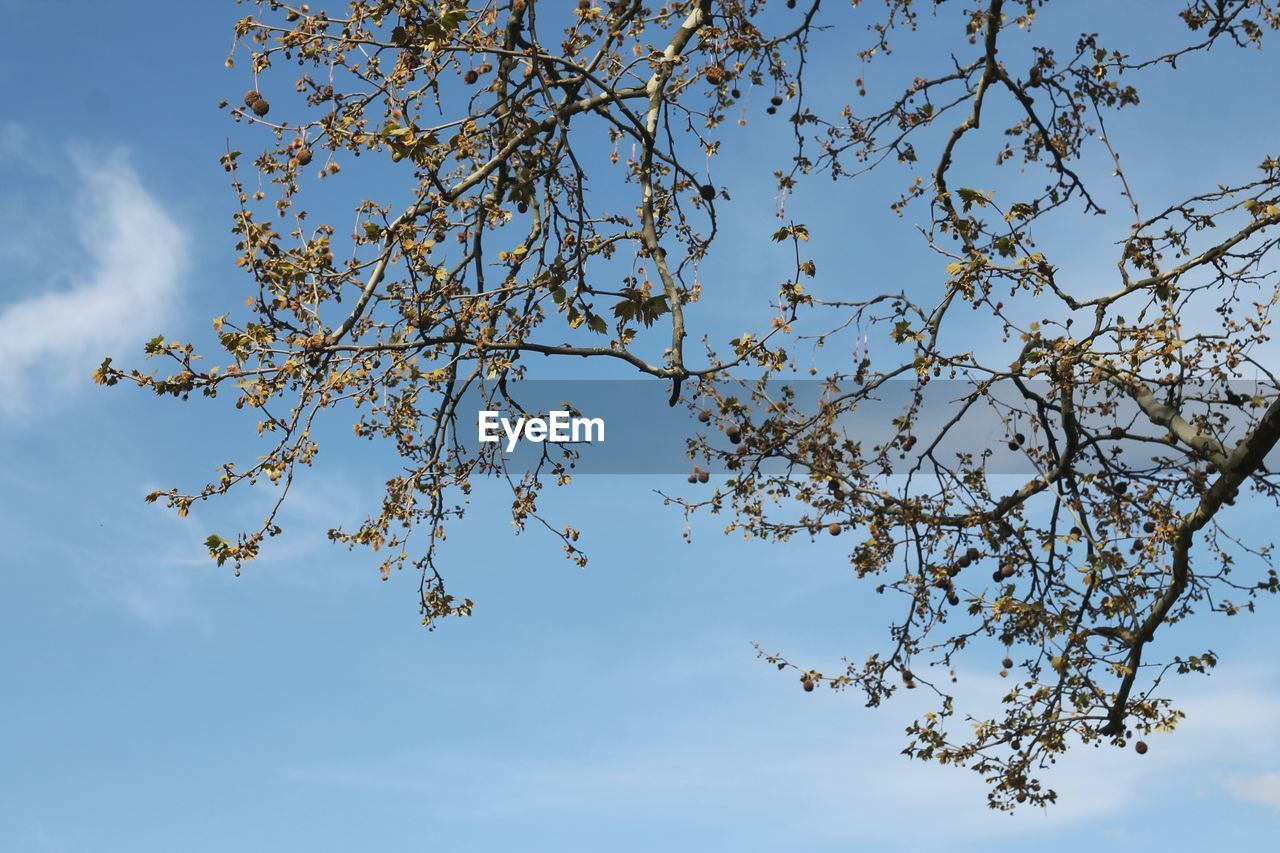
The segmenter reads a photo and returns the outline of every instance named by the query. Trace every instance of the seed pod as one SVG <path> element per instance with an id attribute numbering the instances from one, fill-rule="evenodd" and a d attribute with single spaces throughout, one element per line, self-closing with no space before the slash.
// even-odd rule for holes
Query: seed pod
<path id="1" fill-rule="evenodd" d="M 827 529 L 830 535 L 835 536 L 840 535 L 842 529 L 840 523 L 833 522 L 828 525 Z"/>
<path id="2" fill-rule="evenodd" d="M 252 103 L 251 108 L 255 115 L 261 117 L 266 116 L 270 109 L 269 103 L 264 99 L 260 98 Z"/>
<path id="3" fill-rule="evenodd" d="M 303 147 L 297 152 L 296 157 L 297 160 L 300 165 L 305 166 L 312 162 L 313 156 L 312 152 L 309 148 Z"/>
<path id="4" fill-rule="evenodd" d="M 716 190 L 711 184 L 701 186 L 699 191 L 701 196 L 704 200 L 710 201 L 714 199 L 716 195 Z"/>
<path id="5" fill-rule="evenodd" d="M 464 82 L 469 85 L 476 83 L 479 75 L 475 69 L 469 69 L 464 75 Z"/>
<path id="6" fill-rule="evenodd" d="M 720 65 L 712 65 L 707 68 L 704 73 L 706 81 L 712 85 L 719 85 L 725 80 L 725 69 Z"/>
<path id="7" fill-rule="evenodd" d="M 262 99 L 262 96 L 258 90 L 250 90 L 245 93 L 243 101 L 245 105 L 251 107 L 257 101 Z"/>

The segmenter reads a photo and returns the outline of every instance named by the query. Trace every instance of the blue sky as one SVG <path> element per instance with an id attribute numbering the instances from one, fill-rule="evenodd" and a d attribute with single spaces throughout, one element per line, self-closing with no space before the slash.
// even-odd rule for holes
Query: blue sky
<path id="1" fill-rule="evenodd" d="M 832 540 L 770 548 L 724 536 L 704 518 L 683 543 L 683 518 L 662 506 L 654 490 L 680 488 L 684 478 L 591 476 L 544 500 L 550 514 L 583 528 L 593 563 L 579 571 L 534 529 L 515 537 L 498 488 L 482 488 L 469 519 L 451 533 L 445 566 L 455 590 L 478 600 L 476 616 L 429 633 L 418 626 L 414 578 L 378 582 L 370 556 L 330 547 L 323 530 L 361 517 L 385 478 L 385 455 L 344 445 L 304 478 L 285 518 L 287 534 L 239 578 L 211 565 L 200 542 L 258 515 L 270 495 L 260 491 L 177 518 L 140 500 L 150 489 L 198 482 L 230 454 L 256 453 L 249 420 L 225 406 L 172 403 L 88 384 L 88 371 L 108 352 L 123 361 L 153 334 L 207 341 L 209 318 L 241 305 L 248 281 L 231 265 L 230 194 L 217 159 L 229 137 L 251 144 L 214 106 L 246 88 L 244 72 L 223 70 L 237 4 L 158 2 L 29 4 L 0 0 L 0 20 L 17 25 L 0 67 L 7 109 L 0 123 L 0 528 L 6 588 L 0 602 L 0 849 L 7 851 L 330 850 L 897 850 L 1264 849 L 1280 825 L 1280 686 L 1274 613 L 1192 622 L 1176 639 L 1211 644 L 1225 659 L 1216 675 L 1175 685 L 1189 718 L 1177 734 L 1155 736 L 1147 757 L 1107 749 L 1074 753 L 1049 780 L 1063 798 L 1051 811 L 990 815 L 972 773 L 909 763 L 900 755 L 911 694 L 872 713 L 851 694 L 813 693 L 753 658 L 752 641 L 829 669 L 877 648 L 887 616 Z M 1263 102 L 1280 69 L 1272 51 L 1229 54 L 1188 85 L 1156 77 L 1143 110 L 1112 125 L 1144 191 L 1174 194 L 1245 174 L 1280 140 L 1280 119 Z M 901 182 L 898 174 L 834 195 L 824 180 L 789 201 L 792 216 L 811 225 L 822 288 L 928 286 L 939 265 L 881 205 Z M 750 325 L 789 263 L 787 252 L 754 236 L 709 261 L 704 280 L 733 290 L 696 319 L 696 332 L 723 339 Z M 727 149 L 716 180 L 739 188 L 721 223 L 728 233 L 770 228 L 769 143 Z M 1043 27 L 1136 30 L 1135 4 L 1054 3 L 1044 12 Z M 1077 248 L 1079 277 L 1106 276 L 1111 256 L 1088 251 L 1109 236 L 1094 222 L 1067 219 L 1054 241 Z M 961 673 L 961 696 L 987 696 L 998 668 L 973 659 Z M 893 62 L 908 64 L 936 47 L 929 29 Z M 1274 510 L 1242 504 L 1243 524 L 1273 525 Z M 1188 122 L 1187 105 L 1207 98 L 1215 112 Z M 1138 35 L 1154 42 L 1177 34 L 1158 27 Z"/>

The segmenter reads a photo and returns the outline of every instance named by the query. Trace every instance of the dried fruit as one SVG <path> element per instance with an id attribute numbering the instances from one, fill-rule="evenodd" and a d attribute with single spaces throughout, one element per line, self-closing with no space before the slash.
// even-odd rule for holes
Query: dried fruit
<path id="1" fill-rule="evenodd" d="M 701 186 L 699 191 L 702 198 L 705 200 L 709 201 L 714 199 L 716 195 L 716 190 L 711 184 Z"/>
<path id="2" fill-rule="evenodd" d="M 245 93 L 243 100 L 244 104 L 251 107 L 255 102 L 262 99 L 262 96 L 258 90 L 250 90 Z"/>
<path id="3" fill-rule="evenodd" d="M 264 99 L 259 98 L 251 104 L 251 108 L 255 115 L 261 117 L 265 116 L 269 112 L 270 106 L 268 102 Z"/>
<path id="4" fill-rule="evenodd" d="M 840 535 L 842 529 L 840 523 L 833 522 L 828 525 L 827 529 L 830 535 L 835 536 Z"/>

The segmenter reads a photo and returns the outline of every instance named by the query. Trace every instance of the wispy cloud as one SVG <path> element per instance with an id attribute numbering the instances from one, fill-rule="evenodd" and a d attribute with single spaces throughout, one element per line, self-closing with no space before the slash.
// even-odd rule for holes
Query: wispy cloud
<path id="1" fill-rule="evenodd" d="M 153 629 L 192 628 L 213 632 L 231 566 L 216 566 L 203 542 L 211 532 L 231 538 L 237 532 L 256 529 L 278 496 L 278 488 L 260 483 L 240 495 L 240 507 L 204 505 L 182 518 L 160 504 L 144 504 L 141 495 L 167 487 L 149 480 L 132 490 L 138 499 L 105 506 L 96 520 L 104 530 L 129 530 L 130 536 L 120 537 L 105 534 L 69 547 L 68 558 L 78 569 L 86 591 L 94 600 L 119 609 Z M 351 583 L 352 579 L 341 563 L 315 558 L 325 553 L 346 553 L 329 542 L 319 523 L 358 517 L 362 489 L 340 475 L 308 471 L 294 487 L 277 521 L 295 535 L 270 540 L 258 558 L 247 564 L 246 572 L 254 575 L 270 567 L 276 583 L 313 584 L 319 576 L 323 583 Z M 373 583 L 372 566 L 368 564 L 359 583 Z"/>
<path id="2" fill-rule="evenodd" d="M 108 350 L 155 334 L 169 307 L 186 260 L 187 240 L 183 230 L 155 197 L 148 193 L 123 152 L 92 157 L 73 151 L 68 157 L 76 187 L 64 226 L 41 224 L 43 258 L 26 280 L 9 281 L 8 293 L 20 297 L 0 309 L 0 414 L 29 413 L 43 408 L 41 404 L 88 385 L 89 371 Z M 9 245 L 25 239 L 20 235 L 0 241 L 0 255 L 31 254 L 30 247 Z M 66 269 L 66 246 L 80 245 L 84 259 L 80 268 Z"/>
<path id="3" fill-rule="evenodd" d="M 77 569 L 89 598 L 117 607 L 151 628 L 160 630 L 181 626 L 211 630 L 213 623 L 209 607 L 219 576 L 202 543 L 209 530 L 195 514 L 183 519 L 138 500 L 118 503 L 104 509 L 97 537 L 90 534 L 88 542 L 75 544 L 66 552 L 69 563 Z M 108 531 L 131 530 L 128 537 L 116 537 Z"/>
<path id="4" fill-rule="evenodd" d="M 1280 773 L 1268 772 L 1255 775 L 1243 775 L 1228 777 L 1223 784 L 1230 794 L 1242 800 L 1259 803 L 1280 809 Z"/>
<path id="5" fill-rule="evenodd" d="M 291 767 L 283 775 L 293 783 L 335 786 L 433 802 L 442 818 L 486 821 L 547 821 L 614 820 L 620 815 L 661 814 L 670 822 L 707 820 L 720 825 L 751 825 L 753 836 L 775 836 L 774 841 L 872 842 L 884 849 L 946 849 L 959 843 L 1000 837 L 1033 836 L 1114 817 L 1168 796 L 1212 796 L 1215 778 L 1245 769 L 1230 756 L 1267 761 L 1277 754 L 1280 736 L 1260 735 L 1280 710 L 1280 696 L 1268 687 L 1275 675 L 1241 671 L 1200 683 L 1184 682 L 1180 705 L 1190 716 L 1175 734 L 1150 736 L 1151 753 L 1140 757 L 1131 749 L 1077 749 L 1046 774 L 1045 781 L 1060 793 L 1059 804 L 1047 810 L 1024 809 L 1011 816 L 986 809 L 984 783 L 971 772 L 911 761 L 898 754 L 903 742 L 902 725 L 909 710 L 897 702 L 873 712 L 851 707 L 854 697 L 823 694 L 796 703 L 791 695 L 743 694 L 716 677 L 717 686 L 739 695 L 722 696 L 714 709 L 695 705 L 657 721 L 623 721 L 615 730 L 607 725 L 585 742 L 568 734 L 558 757 L 537 756 L 511 744 L 460 745 L 465 755 L 437 746 L 428 754 L 405 754 L 368 762 Z M 1280 776 L 1238 777 L 1238 785 L 1257 801 L 1280 802 Z M 928 803 L 929 820 L 919 820 L 923 803 Z M 729 718 L 722 716 L 726 704 L 738 710 Z"/>

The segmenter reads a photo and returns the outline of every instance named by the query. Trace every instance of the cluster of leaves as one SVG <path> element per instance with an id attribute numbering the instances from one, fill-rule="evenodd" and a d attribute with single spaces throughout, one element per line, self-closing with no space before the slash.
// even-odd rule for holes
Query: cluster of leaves
<path id="1" fill-rule="evenodd" d="M 1189 41 L 1149 57 L 1132 57 L 1086 34 L 1067 45 L 1022 45 L 1032 64 L 1020 74 L 1001 59 L 1007 38 L 1029 38 L 1047 0 L 989 0 L 960 14 L 956 49 L 943 70 L 924 69 L 880 110 L 811 108 L 802 83 L 814 36 L 838 15 L 814 0 L 769 9 L 761 0 L 577 3 L 350 0 L 342 15 L 266 1 L 235 27 L 254 79 L 234 120 L 259 127 L 273 143 L 250 163 L 236 150 L 223 158 L 237 196 L 238 262 L 258 284 L 247 321 L 215 320 L 228 365 L 202 370 L 191 345 L 155 338 L 146 353 L 175 363 L 169 375 L 101 366 L 99 382 L 129 381 L 169 396 L 233 394 L 279 442 L 251 468 L 229 465 L 201 491 L 153 493 L 177 510 L 266 476 L 286 496 L 296 467 L 315 458 L 314 419 L 335 408 L 356 412 L 355 434 L 389 441 L 404 461 L 377 510 L 356 531 L 331 530 L 333 540 L 383 551 L 382 577 L 411 563 L 420 571 L 424 623 L 472 609 L 446 591 L 436 549 L 479 476 L 509 479 L 515 524 L 543 523 L 579 563 L 578 531 L 545 522 L 536 506 L 545 476 L 566 484 L 573 454 L 547 455 L 532 470 L 508 472 L 501 454 L 462 446 L 454 428 L 464 394 L 518 408 L 508 389 L 531 355 L 604 359 L 667 381 L 716 428 L 692 439 L 694 452 L 733 473 L 707 500 L 676 499 L 686 510 L 729 513 L 731 528 L 768 540 L 856 530 L 852 567 L 906 604 L 889 648 L 835 675 L 802 669 L 804 687 L 860 688 L 874 705 L 903 685 L 936 690 L 939 708 L 911 727 L 910 755 L 972 767 L 990 778 L 993 807 L 1054 800 L 1035 774 L 1073 743 L 1116 743 L 1175 724 L 1180 714 L 1155 693 L 1167 671 L 1207 671 L 1217 660 L 1211 651 L 1153 664 L 1143 659 L 1158 630 L 1204 608 L 1234 614 L 1277 586 L 1266 545 L 1249 545 L 1220 527 L 1220 515 L 1246 487 L 1275 498 L 1277 484 L 1262 462 L 1280 437 L 1276 379 L 1261 356 L 1278 290 L 1268 267 L 1280 229 L 1280 161 L 1267 157 L 1253 177 L 1144 213 L 1105 131 L 1108 114 L 1138 106 L 1141 74 L 1221 46 L 1256 47 L 1280 19 L 1268 0 L 1194 0 L 1179 10 Z M 773 235 L 794 250 L 795 268 L 761 326 L 693 359 L 686 351 L 687 319 L 703 292 L 696 271 L 717 238 L 716 207 L 730 196 L 690 163 L 713 160 L 738 126 L 782 110 L 796 145 L 790 166 L 775 173 L 783 195 L 817 173 L 841 182 L 886 165 L 908 175 L 895 209 L 926 211 L 925 240 L 946 262 L 946 276 L 933 291 L 817 300 L 803 284 L 817 275 L 804 226 L 790 222 Z M 1104 192 L 1117 196 L 1130 211 L 1111 288 L 1086 292 L 1034 240 L 1056 210 L 1101 214 Z M 776 387 L 793 373 L 800 315 L 838 318 L 812 342 L 824 347 L 849 330 L 884 329 L 888 353 L 857 352 L 816 410 Z M 957 727 L 945 677 L 959 652 L 986 637 L 1006 646 L 1002 715 Z M 313 220 L 301 203 L 308 183 L 363 171 L 395 169 L 405 206 L 360 199 L 351 234 Z M 996 411 L 1032 477 L 999 492 L 986 449 L 942 450 L 980 410 Z M 871 21 L 865 67 L 945 2 L 855 3 L 851 15 Z M 846 432 L 847 416 L 892 382 L 910 382 L 914 403 L 894 419 L 895 438 L 872 447 Z M 961 186 L 956 156 L 982 149 L 1019 172 L 1000 187 Z M 277 532 L 276 506 L 258 530 L 207 543 L 217 562 L 240 566 Z M 940 428 L 919 417 L 938 379 L 961 380 L 965 390 Z M 1079 164 L 1093 150 L 1115 164 L 1107 190 L 1092 185 Z M 988 348 L 974 350 L 963 308 L 1000 330 Z M 719 382 L 741 367 L 760 377 L 730 397 Z M 769 94 L 768 107 L 748 107 L 756 89 Z M 288 61 L 303 69 L 285 92 Z M 1261 380 L 1246 396 L 1228 383 Z M 1027 192 L 1026 173 L 1048 178 Z"/>

